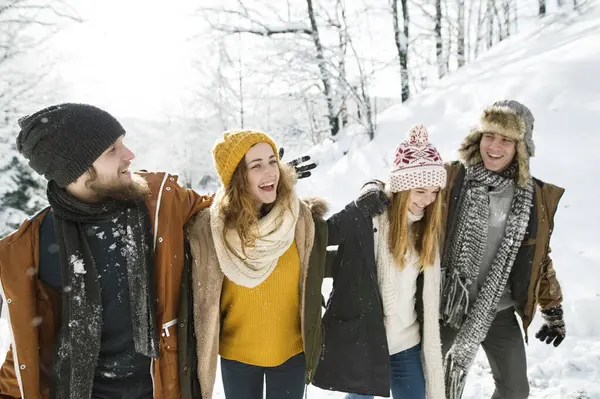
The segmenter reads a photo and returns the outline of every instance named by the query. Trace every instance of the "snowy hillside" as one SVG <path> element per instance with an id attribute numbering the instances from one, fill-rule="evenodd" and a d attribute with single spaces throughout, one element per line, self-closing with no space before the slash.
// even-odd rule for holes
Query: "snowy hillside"
<path id="1" fill-rule="evenodd" d="M 596 204 L 600 190 L 595 184 L 594 174 L 600 163 L 598 127 L 600 111 L 600 81 L 597 76 L 600 69 L 600 10 L 596 9 L 585 16 L 565 14 L 552 16 L 530 26 L 520 34 L 503 43 L 479 61 L 471 64 L 405 105 L 398 105 L 380 115 L 378 132 L 374 141 L 370 142 L 359 132 L 350 133 L 337 143 L 329 143 L 313 150 L 313 156 L 321 162 L 313 178 L 300 184 L 301 193 L 325 196 L 336 211 L 355 197 L 362 183 L 374 177 L 385 178 L 395 146 L 403 139 L 411 125 L 422 122 L 428 126 L 431 139 L 439 148 L 445 161 L 456 159 L 458 146 L 485 106 L 501 99 L 515 99 L 529 106 L 536 117 L 534 136 L 536 154 L 531 163 L 532 173 L 540 179 L 564 187 L 566 191 L 558 210 L 552 242 L 552 256 L 564 293 L 568 339 L 557 349 L 532 339 L 527 347 L 532 398 L 600 398 L 600 213 Z M 476 399 L 492 396 L 493 382 L 485 357 L 481 351 L 470 375 L 464 397 Z M 342 397 L 335 394 L 323 393 L 315 388 L 308 390 L 315 397 Z M 539 316 L 531 327 L 530 335 L 534 335 L 540 325 Z"/>

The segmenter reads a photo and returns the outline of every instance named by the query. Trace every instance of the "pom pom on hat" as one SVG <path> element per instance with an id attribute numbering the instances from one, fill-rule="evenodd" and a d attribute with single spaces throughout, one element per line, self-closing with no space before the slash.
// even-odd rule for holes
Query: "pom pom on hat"
<path id="1" fill-rule="evenodd" d="M 429 143 L 428 138 L 428 132 L 425 126 L 421 124 L 412 127 L 409 131 L 409 136 L 408 140 L 409 144 L 414 146 L 418 148 L 423 148 Z"/>

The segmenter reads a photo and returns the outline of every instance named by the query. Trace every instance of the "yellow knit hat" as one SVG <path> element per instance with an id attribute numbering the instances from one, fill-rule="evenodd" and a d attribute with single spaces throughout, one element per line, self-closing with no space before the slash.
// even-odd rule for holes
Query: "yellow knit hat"
<path id="1" fill-rule="evenodd" d="M 217 141 L 213 149 L 213 155 L 215 167 L 219 175 L 224 186 L 228 185 L 237 166 L 251 147 L 258 143 L 264 142 L 270 144 L 278 160 L 279 160 L 278 150 L 273 140 L 267 134 L 260 131 L 252 130 L 229 130 L 223 133 L 223 137 Z"/>

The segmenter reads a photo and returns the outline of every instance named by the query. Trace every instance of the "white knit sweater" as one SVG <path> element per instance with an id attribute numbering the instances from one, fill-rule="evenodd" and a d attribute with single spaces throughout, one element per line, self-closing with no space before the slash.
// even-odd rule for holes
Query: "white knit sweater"
<path id="1" fill-rule="evenodd" d="M 444 377 L 439 326 L 440 259 L 438 255 L 433 265 L 427 265 L 423 270 L 424 277 L 423 284 L 423 304 L 424 310 L 422 336 L 415 308 L 417 285 L 417 279 L 420 273 L 419 256 L 413 251 L 409 251 L 405 259 L 405 266 L 402 270 L 397 264 L 393 255 L 389 250 L 388 241 L 390 226 L 387 211 L 372 220 L 377 230 L 374 234 L 375 252 L 379 286 L 383 302 L 385 327 L 390 355 L 409 349 L 422 341 L 422 354 L 426 384 L 427 399 L 444 399 Z M 409 213 L 409 226 L 422 217 Z"/>
<path id="2" fill-rule="evenodd" d="M 415 296 L 417 289 L 417 279 L 420 272 L 419 256 L 414 251 L 410 251 L 405 258 L 405 267 L 401 270 L 389 249 L 387 236 L 385 240 L 377 239 L 376 244 L 375 257 L 377 265 L 378 281 L 383 302 L 384 316 L 388 346 L 390 355 L 404 351 L 420 343 L 421 339 L 415 306 Z M 379 216 L 379 227 L 378 232 L 382 235 L 389 231 L 389 223 L 386 216 Z M 423 217 L 409 213 L 409 226 Z"/>

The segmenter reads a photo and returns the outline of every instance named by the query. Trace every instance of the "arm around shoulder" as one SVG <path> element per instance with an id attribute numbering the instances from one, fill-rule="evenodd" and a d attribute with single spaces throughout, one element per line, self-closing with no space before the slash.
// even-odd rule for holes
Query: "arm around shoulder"
<path id="1" fill-rule="evenodd" d="M 341 211 L 329 218 L 327 222 L 329 229 L 329 245 L 338 245 L 342 243 L 345 235 L 356 223 L 359 218 L 371 218 L 384 212 L 389 205 L 390 201 L 388 195 L 385 191 L 385 184 L 381 181 L 377 180 L 373 180 L 366 183 L 362 188 L 357 199 L 351 202 Z"/>

